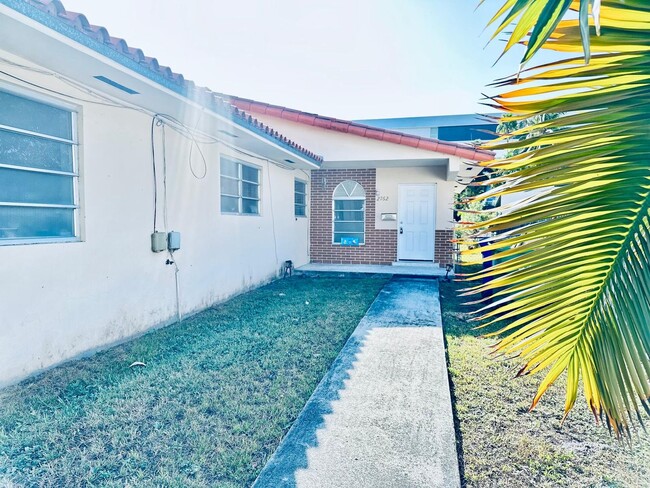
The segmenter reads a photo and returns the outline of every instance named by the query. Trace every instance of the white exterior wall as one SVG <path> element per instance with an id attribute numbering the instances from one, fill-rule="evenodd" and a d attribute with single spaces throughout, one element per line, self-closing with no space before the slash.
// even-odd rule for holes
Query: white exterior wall
<path id="1" fill-rule="evenodd" d="M 149 247 L 153 223 L 153 182 L 149 134 L 151 117 L 137 111 L 79 102 L 80 214 L 82 232 L 80 242 L 19 245 L 0 245 L 0 386 L 15 382 L 34 372 L 95 349 L 107 346 L 174 320 L 176 312 L 174 267 L 165 264 L 167 253 L 152 253 Z M 287 170 L 264 161 L 237 153 L 220 144 L 200 146 L 207 160 L 207 176 L 199 181 L 191 174 L 188 163 L 190 143 L 168 128 L 166 132 L 167 147 L 168 229 L 181 232 L 181 249 L 174 254 L 180 270 L 180 308 L 183 315 L 199 310 L 276 277 L 284 260 L 291 259 L 298 266 L 308 262 L 309 223 L 307 218 L 294 218 L 294 178 L 308 180 L 304 172 Z M 261 216 L 221 215 L 220 210 L 220 153 L 261 167 Z M 51 77 L 21 72 L 21 76 L 48 88 L 80 95 L 77 91 Z M 157 128 L 159 191 L 159 230 L 163 230 L 162 146 Z M 202 163 L 195 147 L 193 154 L 193 164 L 197 173 L 202 173 Z"/>
<path id="2" fill-rule="evenodd" d="M 453 216 L 454 182 L 445 180 L 446 172 L 445 167 L 434 166 L 430 167 L 376 168 L 376 203 L 375 228 L 397 230 L 397 221 L 381 221 L 381 213 L 398 213 L 398 189 L 400 184 L 421 184 L 428 183 L 436 185 L 436 213 L 435 222 L 436 230 L 454 229 Z"/>
<path id="3" fill-rule="evenodd" d="M 298 143 L 323 156 L 326 162 L 324 168 L 329 162 L 354 161 L 373 161 L 388 160 L 392 161 L 407 160 L 437 160 L 441 166 L 446 165 L 448 160 L 455 157 L 444 154 L 393 143 L 386 142 L 350 134 L 303 124 L 264 114 L 252 114 L 259 120 L 267 124 Z"/>

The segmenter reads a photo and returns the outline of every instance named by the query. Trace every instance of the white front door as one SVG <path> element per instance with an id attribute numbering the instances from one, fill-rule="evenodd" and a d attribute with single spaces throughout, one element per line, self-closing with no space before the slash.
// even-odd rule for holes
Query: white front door
<path id="1" fill-rule="evenodd" d="M 400 184 L 398 190 L 399 197 L 398 202 L 398 260 L 413 260 L 434 261 L 435 200 L 436 196 L 436 184 Z"/>

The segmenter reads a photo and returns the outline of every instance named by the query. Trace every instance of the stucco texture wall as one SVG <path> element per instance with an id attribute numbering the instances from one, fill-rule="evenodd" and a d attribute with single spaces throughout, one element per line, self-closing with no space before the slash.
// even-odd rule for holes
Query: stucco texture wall
<path id="1" fill-rule="evenodd" d="M 153 227 L 153 182 L 149 133 L 151 117 L 138 111 L 77 102 L 79 117 L 79 189 L 81 236 L 80 242 L 20 245 L 0 245 L 2 272 L 0 312 L 0 386 L 14 382 L 34 372 L 89 351 L 112 344 L 174 320 L 176 309 L 174 266 L 166 265 L 167 253 L 151 253 L 150 237 Z M 205 177 L 197 180 L 190 170 L 190 142 L 167 127 L 166 134 L 168 229 L 182 232 L 182 247 L 175 255 L 179 270 L 181 314 L 194 312 L 276 277 L 284 260 L 291 259 L 297 266 L 308 262 L 309 219 L 294 217 L 294 178 L 307 179 L 304 173 L 286 170 L 259 159 L 240 154 L 220 144 L 201 145 L 207 163 Z M 261 216 L 222 215 L 220 211 L 220 181 L 219 158 L 223 153 L 261 168 Z M 163 204 L 161 127 L 156 127 L 159 174 L 158 199 L 159 230 L 163 230 Z M 53 78 L 33 73 L 24 75 L 33 82 L 51 89 L 78 95 L 77 91 Z M 191 164 L 200 177 L 203 163 L 195 147 Z"/>
<path id="2" fill-rule="evenodd" d="M 449 155 L 397 144 L 376 140 L 355 135 L 316 127 L 264 114 L 254 113 L 255 117 L 274 128 L 293 140 L 298 141 L 306 147 L 324 157 L 327 165 L 333 162 L 345 162 L 349 161 L 364 162 L 374 162 L 382 160 L 418 160 L 437 161 L 439 165 L 445 166 L 450 157 Z"/>

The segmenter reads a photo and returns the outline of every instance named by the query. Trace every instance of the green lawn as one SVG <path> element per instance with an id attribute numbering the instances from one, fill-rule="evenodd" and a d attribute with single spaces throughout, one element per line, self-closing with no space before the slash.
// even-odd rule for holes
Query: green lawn
<path id="1" fill-rule="evenodd" d="M 514 378 L 520 365 L 514 362 L 489 358 L 490 346 L 495 340 L 478 337 L 483 331 L 471 330 L 477 323 L 468 321 L 471 308 L 462 304 L 463 300 L 456 293 L 461 286 L 456 283 L 442 283 L 441 290 L 443 320 L 448 347 L 450 370 L 455 396 L 455 409 L 458 421 L 465 482 L 467 487 L 624 487 L 637 488 L 650 486 L 650 433 L 635 435 L 631 444 L 621 443 L 610 437 L 605 427 L 595 425 L 594 418 L 582 398 L 561 428 L 560 423 L 564 405 L 563 388 L 561 381 L 547 393 L 534 411 L 529 413 L 528 409 L 542 376 Z"/>
<path id="2" fill-rule="evenodd" d="M 92 357 L 64 365 L 0 392 L 0 486 L 175 486 L 248 487 L 260 471 L 386 280 L 377 278 L 350 279 L 293 277 L 275 282 L 191 317 L 180 324 L 161 329 Z M 133 361 L 146 362 L 146 367 L 128 368 Z"/>

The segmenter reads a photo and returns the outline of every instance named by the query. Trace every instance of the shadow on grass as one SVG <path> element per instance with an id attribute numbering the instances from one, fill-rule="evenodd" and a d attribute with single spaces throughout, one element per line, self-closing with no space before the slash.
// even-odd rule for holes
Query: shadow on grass
<path id="1" fill-rule="evenodd" d="M 486 326 L 481 326 L 485 323 L 477 320 L 481 308 L 489 304 L 490 300 L 477 304 L 467 304 L 481 299 L 480 295 L 461 296 L 465 289 L 476 286 L 479 282 L 471 281 L 465 281 L 460 277 L 450 281 L 440 280 L 440 302 L 446 304 L 442 308 L 442 315 L 445 331 L 445 335 L 457 337 L 466 336 L 479 337 L 499 331 L 506 323 L 502 321 Z M 480 265 L 461 266 L 457 273 L 471 274 L 481 269 Z"/>
<path id="2" fill-rule="evenodd" d="M 479 328 L 482 323 L 474 319 L 478 316 L 476 312 L 481 308 L 482 304 L 474 304 L 468 305 L 467 302 L 477 300 L 477 296 L 460 296 L 464 289 L 474 286 L 475 282 L 462 281 L 462 277 L 451 281 L 440 280 L 440 296 L 442 315 L 447 372 L 451 397 L 454 426 L 456 437 L 456 448 L 462 487 L 467 486 L 465 467 L 463 440 L 460 419 L 458 415 L 456 389 L 451 370 L 448 342 L 448 337 L 480 337 L 489 333 L 498 331 L 504 324 L 500 323 L 494 324 L 487 327 Z M 476 272 L 482 269 L 480 265 L 462 266 L 457 272 L 467 274 Z"/>

